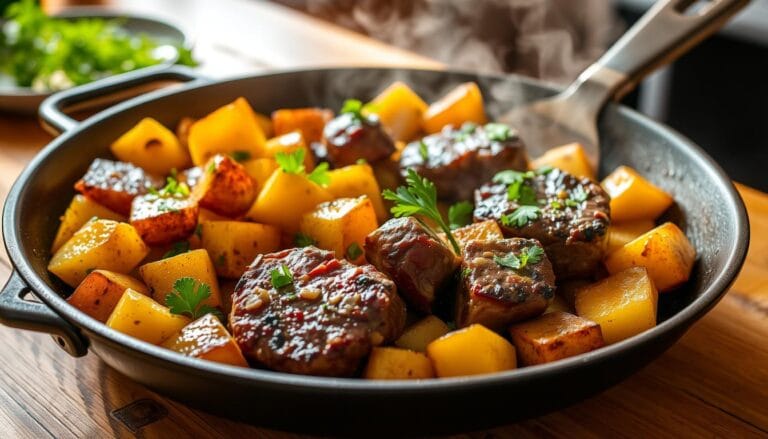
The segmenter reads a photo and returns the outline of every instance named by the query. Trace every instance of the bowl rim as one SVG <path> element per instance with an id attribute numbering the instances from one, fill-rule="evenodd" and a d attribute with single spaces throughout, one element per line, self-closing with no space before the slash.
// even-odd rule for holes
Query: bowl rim
<path id="1" fill-rule="evenodd" d="M 191 84 L 175 88 L 159 90 L 133 98 L 104 110 L 86 120 L 75 128 L 54 139 L 35 156 L 19 176 L 10 190 L 3 209 L 3 235 L 6 248 L 14 267 L 34 293 L 55 312 L 91 335 L 118 348 L 132 350 L 130 354 L 187 373 L 252 384 L 279 385 L 304 390 L 352 394 L 375 392 L 381 394 L 401 393 L 411 394 L 466 390 L 543 378 L 549 375 L 579 369 L 610 360 L 614 356 L 650 343 L 666 334 L 686 329 L 710 309 L 723 297 L 741 269 L 748 249 L 749 227 L 746 209 L 732 182 L 719 165 L 697 145 L 674 130 L 623 105 L 609 104 L 610 109 L 637 126 L 643 126 L 659 137 L 680 145 L 687 159 L 695 162 L 722 191 L 734 221 L 729 233 L 734 238 L 725 263 L 715 274 L 714 278 L 692 302 L 653 328 L 622 341 L 584 354 L 550 363 L 485 375 L 417 380 L 368 380 L 357 378 L 338 378 L 297 375 L 267 370 L 238 367 L 192 358 L 134 338 L 112 329 L 71 306 L 38 276 L 21 250 L 22 233 L 19 229 L 20 220 L 17 206 L 38 167 L 63 144 L 70 141 L 105 120 L 118 117 L 127 109 L 198 89 L 232 83 L 258 77 L 318 72 L 361 70 L 380 70 L 402 72 L 469 75 L 494 80 L 511 80 L 554 93 L 558 87 L 539 81 L 513 75 L 483 74 L 469 71 L 370 67 L 323 67 L 325 68 L 280 70 L 263 74 L 248 75 L 202 84 Z"/>

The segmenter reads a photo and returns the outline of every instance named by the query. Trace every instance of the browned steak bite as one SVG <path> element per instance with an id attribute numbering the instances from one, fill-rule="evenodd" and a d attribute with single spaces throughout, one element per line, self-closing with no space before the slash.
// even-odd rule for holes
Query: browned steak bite
<path id="1" fill-rule="evenodd" d="M 146 194 L 150 188 L 162 188 L 163 181 L 146 173 L 143 169 L 128 163 L 97 158 L 92 163 L 86 173 L 75 185 L 75 189 L 90 199 L 116 212 L 126 216 L 130 213 L 132 200 L 138 195 Z"/>
<path id="2" fill-rule="evenodd" d="M 494 219 L 498 221 L 506 237 L 520 237 L 536 239 L 542 243 L 551 262 L 558 280 L 592 276 L 604 257 L 606 232 L 610 221 L 609 197 L 598 184 L 586 178 L 578 178 L 558 169 L 522 173 L 513 171 L 500 172 L 494 179 L 495 183 L 486 184 L 476 190 L 474 217 L 476 221 Z"/>
<path id="3" fill-rule="evenodd" d="M 387 158 L 395 151 L 394 142 L 385 131 L 381 125 L 376 115 L 365 116 L 358 113 L 343 113 L 327 123 L 324 129 L 324 142 L 328 159 L 335 167 L 339 167 L 353 164 L 362 159 L 372 163 Z"/>
<path id="4" fill-rule="evenodd" d="M 421 140 L 409 143 L 402 152 L 400 160 L 401 174 L 405 176 L 409 168 L 415 169 L 419 174 L 435 183 L 438 193 L 438 198 L 445 201 L 471 200 L 475 189 L 490 180 L 497 172 L 508 169 L 528 170 L 528 162 L 523 143 L 514 130 L 502 124 L 488 124 L 481 126 L 466 122 L 461 128 L 446 126 L 441 132 L 425 137 Z"/>
<path id="5" fill-rule="evenodd" d="M 460 260 L 446 245 L 428 232 L 416 219 L 408 217 L 391 219 L 366 237 L 365 247 L 366 259 L 380 270 L 390 276 L 395 282 L 401 294 L 414 309 L 423 312 L 431 312 L 437 291 L 449 282 Z"/>
<path id="6" fill-rule="evenodd" d="M 334 259 L 334 253 L 309 246 L 258 256 L 239 281 L 234 291 L 230 323 L 233 336 L 246 356 L 272 369 L 291 373 L 326 376 L 348 376 L 353 374 L 373 346 L 395 340 L 403 330 L 405 319 L 405 305 L 397 294 L 395 284 L 371 265 L 356 266 L 343 260 Z"/>
<path id="7" fill-rule="evenodd" d="M 511 323 L 537 316 L 544 312 L 555 293 L 555 277 L 551 265 L 538 241 L 532 239 L 512 238 L 502 240 L 472 241 L 465 246 L 461 275 L 458 291 L 456 321 L 458 326 L 463 327 L 477 323 L 497 331 L 502 331 Z"/>

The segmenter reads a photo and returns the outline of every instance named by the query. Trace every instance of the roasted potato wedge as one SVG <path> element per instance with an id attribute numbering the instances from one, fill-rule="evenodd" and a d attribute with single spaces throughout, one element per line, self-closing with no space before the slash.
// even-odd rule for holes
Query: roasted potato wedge
<path id="1" fill-rule="evenodd" d="M 389 86 L 364 107 L 364 112 L 377 114 L 383 126 L 388 130 L 394 140 L 408 141 L 414 138 L 421 130 L 421 123 L 424 113 L 427 109 L 427 105 L 409 86 L 402 82 L 396 81 Z"/>
<path id="2" fill-rule="evenodd" d="M 513 325 L 508 330 L 520 361 L 524 365 L 533 365 L 546 363 L 588 352 L 604 346 L 600 325 L 594 322 L 565 312 L 555 311 L 543 315 L 535 319 Z"/>
<path id="3" fill-rule="evenodd" d="M 73 197 L 70 204 L 64 214 L 60 219 L 61 221 L 51 249 L 54 253 L 67 241 L 86 223 L 93 218 L 106 219 L 124 222 L 127 220 L 124 216 L 112 211 L 109 209 L 82 195 L 78 194 Z"/>
<path id="4" fill-rule="evenodd" d="M 338 258 L 345 258 L 354 263 L 361 263 L 365 261 L 363 248 L 365 243 L 365 237 L 378 227 L 376 216 L 372 203 L 366 195 L 355 198 L 339 198 L 332 201 L 319 204 L 314 210 L 303 215 L 300 225 L 300 232 L 314 239 L 316 247 L 334 251 Z"/>
<path id="5" fill-rule="evenodd" d="M 553 148 L 531 162 L 531 169 L 537 169 L 545 166 L 549 166 L 560 169 L 578 177 L 586 177 L 595 180 L 595 173 L 583 147 L 580 143 L 572 143 Z"/>
<path id="6" fill-rule="evenodd" d="M 437 377 L 449 377 L 473 375 L 492 373 L 516 368 L 517 364 L 515 348 L 504 338 L 479 324 L 475 324 L 459 330 L 451 332 L 427 345 L 427 355 L 432 361 Z"/>
<path id="7" fill-rule="evenodd" d="M 208 253 L 213 262 L 217 275 L 227 278 L 238 279 L 258 254 L 268 253 L 278 250 L 280 245 L 280 230 L 276 227 L 268 225 L 247 222 L 233 221 L 206 221 L 201 224 L 201 245 Z"/>
<path id="8" fill-rule="evenodd" d="M 428 345 L 433 341 L 447 334 L 450 330 L 447 324 L 434 315 L 430 315 L 406 328 L 402 335 L 395 341 L 395 345 L 401 348 L 419 352 L 425 352 Z"/>
<path id="9" fill-rule="evenodd" d="M 158 345 L 190 323 L 189 318 L 171 313 L 169 308 L 158 303 L 148 296 L 127 288 L 121 297 L 107 321 L 106 325 L 111 328 L 144 341 Z"/>
<path id="10" fill-rule="evenodd" d="M 425 354 L 404 349 L 389 347 L 374 347 L 369 355 L 368 362 L 363 373 L 363 377 L 367 379 L 425 379 L 434 377 L 434 372 L 431 361 Z"/>
<path id="11" fill-rule="evenodd" d="M 206 315 L 190 323 L 184 327 L 176 334 L 170 337 L 162 343 L 162 346 L 187 356 L 212 361 L 243 367 L 247 367 L 248 365 L 238 345 L 217 317 L 211 314 Z"/>
<path id="12" fill-rule="evenodd" d="M 205 208 L 224 216 L 233 217 L 241 215 L 247 211 L 256 197 L 256 188 L 254 182 L 241 164 L 237 162 L 230 157 L 222 155 L 214 155 L 204 167 L 204 175 L 193 190 L 193 197 L 198 200 L 200 207 Z"/>
<path id="13" fill-rule="evenodd" d="M 116 140 L 110 147 L 113 154 L 121 161 L 128 162 L 140 167 L 150 173 L 157 175 L 166 175 L 173 169 L 182 169 L 190 166 L 191 160 L 187 148 L 180 143 L 175 134 L 153 118 L 144 118 L 136 125 Z"/>
<path id="14" fill-rule="evenodd" d="M 165 297 L 172 292 L 175 281 L 184 277 L 190 277 L 199 282 L 206 284 L 210 287 L 211 295 L 202 303 L 215 307 L 221 305 L 221 298 L 219 285 L 214 266 L 206 250 L 198 249 L 142 265 L 139 269 L 140 275 L 150 289 L 152 298 L 161 303 L 165 303 Z"/>
<path id="15" fill-rule="evenodd" d="M 388 213 L 384 206 L 381 196 L 381 189 L 370 165 L 364 163 L 347 166 L 329 171 L 330 183 L 326 189 L 335 198 L 344 198 L 357 197 L 361 195 L 366 195 L 371 201 L 376 212 L 377 218 L 379 222 L 385 221 L 388 217 Z"/>
<path id="16" fill-rule="evenodd" d="M 619 166 L 600 183 L 611 198 L 610 204 L 611 220 L 617 222 L 646 219 L 654 220 L 675 202 L 672 196 L 650 182 L 633 169 L 626 166 Z"/>
<path id="17" fill-rule="evenodd" d="M 86 276 L 71 295 L 67 298 L 67 302 L 93 318 L 105 323 L 127 288 L 144 295 L 149 295 L 149 289 L 140 281 L 128 275 L 104 270 L 94 270 Z"/>
<path id="18" fill-rule="evenodd" d="M 439 100 L 431 104 L 424 113 L 422 124 L 423 129 L 426 133 L 431 134 L 441 131 L 443 127 L 450 124 L 458 127 L 467 122 L 471 122 L 479 124 L 485 124 L 487 120 L 484 108 L 483 98 L 479 87 L 473 81 L 459 85 Z"/>

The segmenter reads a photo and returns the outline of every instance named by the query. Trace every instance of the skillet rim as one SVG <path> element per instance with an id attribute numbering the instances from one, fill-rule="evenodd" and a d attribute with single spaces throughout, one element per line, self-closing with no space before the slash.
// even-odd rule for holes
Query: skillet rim
<path id="1" fill-rule="evenodd" d="M 722 192 L 728 205 L 725 210 L 734 220 L 729 234 L 734 239 L 725 263 L 715 274 L 714 279 L 691 303 L 653 328 L 630 338 L 588 353 L 551 363 L 486 375 L 422 380 L 366 380 L 358 378 L 333 378 L 291 374 L 266 370 L 236 367 L 192 358 L 136 339 L 112 329 L 72 307 L 36 274 L 21 249 L 20 213 L 17 208 L 41 163 L 64 143 L 104 120 L 119 117 L 122 112 L 137 105 L 148 104 L 171 95 L 187 93 L 193 90 L 260 77 L 278 76 L 288 74 L 308 74 L 335 71 L 382 71 L 469 75 L 492 80 L 510 80 L 555 93 L 557 86 L 515 75 L 488 74 L 461 70 L 444 70 L 389 67 L 350 67 L 346 66 L 273 71 L 265 74 L 250 74 L 202 84 L 190 84 L 179 87 L 159 90 L 139 96 L 105 109 L 54 139 L 31 160 L 13 184 L 3 208 L 3 231 L 5 246 L 16 271 L 38 297 L 56 313 L 74 325 L 86 331 L 89 337 L 94 334 L 99 342 L 110 344 L 119 349 L 128 349 L 130 355 L 200 376 L 214 375 L 218 378 L 253 384 L 289 386 L 298 390 L 344 392 L 348 394 L 379 393 L 441 393 L 447 391 L 464 391 L 480 387 L 494 387 L 501 384 L 510 385 L 529 379 L 540 379 L 552 374 L 571 372 L 619 357 L 624 353 L 648 344 L 676 331 L 685 331 L 717 303 L 726 293 L 738 274 L 745 260 L 749 241 L 749 221 L 743 201 L 730 179 L 718 164 L 697 145 L 679 133 L 627 107 L 612 103 L 608 106 L 634 125 L 648 129 L 656 136 L 677 145 L 687 160 L 695 163 Z"/>

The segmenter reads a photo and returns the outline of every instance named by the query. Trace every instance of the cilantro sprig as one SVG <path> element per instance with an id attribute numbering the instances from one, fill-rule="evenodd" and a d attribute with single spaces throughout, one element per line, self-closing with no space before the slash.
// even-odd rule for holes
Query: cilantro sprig
<path id="1" fill-rule="evenodd" d="M 449 227 L 453 230 L 463 226 L 467 225 L 471 222 L 474 206 L 470 203 L 466 201 L 461 201 L 450 206 L 448 211 Z"/>
<path id="2" fill-rule="evenodd" d="M 536 206 L 523 205 L 518 207 L 516 210 L 509 214 L 502 215 L 501 218 L 502 225 L 507 226 L 514 226 L 518 228 L 523 227 L 530 222 L 538 219 L 541 214 L 541 209 Z"/>
<path id="3" fill-rule="evenodd" d="M 362 114 L 364 106 L 360 100 L 356 99 L 348 99 L 344 101 L 344 102 L 340 111 L 341 114 L 350 114 L 357 119 L 363 119 L 363 114 Z"/>
<path id="4" fill-rule="evenodd" d="M 190 190 L 188 185 L 183 182 L 179 182 L 175 176 L 175 172 L 166 178 L 166 185 L 161 189 L 159 191 L 153 188 L 149 188 L 149 193 L 161 198 L 167 198 L 171 197 L 176 198 L 184 198 L 190 196 Z"/>
<path id="5" fill-rule="evenodd" d="M 500 266 L 517 270 L 524 268 L 529 264 L 535 264 L 540 262 L 544 253 L 543 247 L 538 246 L 533 246 L 523 249 L 519 254 L 509 253 L 502 257 L 494 256 L 493 260 Z"/>
<path id="6" fill-rule="evenodd" d="M 190 277 L 184 277 L 176 280 L 173 286 L 173 292 L 166 295 L 165 301 L 171 313 L 189 317 L 194 320 L 210 313 L 216 315 L 219 319 L 223 321 L 224 317 L 220 310 L 202 303 L 211 295 L 211 289 L 209 285 L 198 281 Z"/>
<path id="7" fill-rule="evenodd" d="M 306 178 L 323 187 L 330 185 L 329 166 L 327 162 L 323 162 L 317 165 L 314 170 L 307 174 L 304 164 L 304 159 L 306 153 L 304 149 L 298 149 L 290 153 L 282 152 L 276 152 L 275 159 L 281 169 L 286 173 L 306 176 Z"/>
<path id="8" fill-rule="evenodd" d="M 438 225 L 446 235 L 455 253 L 460 255 L 460 248 L 449 227 L 438 210 L 436 190 L 434 183 L 422 177 L 413 169 L 408 169 L 406 180 L 407 186 L 400 186 L 394 191 L 387 189 L 382 192 L 383 198 L 395 203 L 390 212 L 396 217 L 415 217 L 426 229 L 434 234 L 432 228 L 419 217 L 427 218 Z"/>
<path id="9" fill-rule="evenodd" d="M 487 123 L 484 127 L 488 139 L 501 142 L 505 141 L 509 139 L 513 136 L 514 131 L 508 126 L 504 124 L 498 123 Z"/>
<path id="10" fill-rule="evenodd" d="M 283 264 L 279 267 L 270 271 L 271 284 L 274 288 L 278 290 L 293 284 L 294 280 L 293 276 L 290 270 L 287 266 Z"/>

